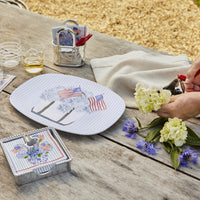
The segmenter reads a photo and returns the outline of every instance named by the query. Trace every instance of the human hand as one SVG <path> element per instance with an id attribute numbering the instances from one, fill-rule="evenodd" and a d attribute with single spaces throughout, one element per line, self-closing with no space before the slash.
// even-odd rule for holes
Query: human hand
<path id="1" fill-rule="evenodd" d="M 190 68 L 187 72 L 187 76 L 186 76 L 187 78 L 185 82 L 186 91 L 200 91 L 200 75 L 197 75 L 200 69 L 200 55 L 193 63 Z"/>
<path id="2" fill-rule="evenodd" d="M 183 120 L 186 120 L 199 114 L 200 114 L 200 92 L 189 92 L 191 93 L 186 93 L 174 96 L 172 96 L 169 103 L 167 104 L 162 105 L 160 109 L 157 112 L 158 115 L 162 117 L 168 118 L 172 118 L 177 117 Z"/>

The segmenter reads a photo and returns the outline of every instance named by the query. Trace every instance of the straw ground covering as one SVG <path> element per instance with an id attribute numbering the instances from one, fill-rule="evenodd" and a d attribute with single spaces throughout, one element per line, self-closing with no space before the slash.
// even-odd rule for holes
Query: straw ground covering
<path id="1" fill-rule="evenodd" d="M 200 53 L 200 8 L 194 0 L 72 0 L 23 0 L 28 6 L 30 11 L 54 18 L 64 21 L 67 19 L 74 19 L 80 24 L 86 25 L 89 29 L 103 33 L 148 47 L 174 55 L 187 54 L 190 60 L 194 60 Z"/>

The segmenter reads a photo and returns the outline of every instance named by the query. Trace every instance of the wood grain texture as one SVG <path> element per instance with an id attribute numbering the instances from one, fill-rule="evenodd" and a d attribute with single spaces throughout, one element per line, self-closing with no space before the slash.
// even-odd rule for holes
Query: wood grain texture
<path id="1" fill-rule="evenodd" d="M 7 161 L 0 148 L 0 164 L 1 168 L 0 173 L 1 178 L 0 185 L 0 199 L 4 200 L 11 199 L 27 199 L 31 197 L 31 199 L 67 199 L 100 199 L 150 199 L 176 199 L 197 199 L 200 194 L 198 190 L 199 181 L 184 174 L 176 171 L 162 164 L 141 155 L 125 147 L 119 145 L 99 135 L 89 136 L 81 136 L 60 132 L 59 133 L 62 139 L 70 151 L 74 158 L 72 162 L 72 169 L 71 173 L 65 173 L 24 185 L 19 187 L 15 183 Z M 28 131 L 37 128 L 42 128 L 38 124 L 24 117 L 19 113 L 15 111 L 9 103 L 9 95 L 2 92 L 1 96 L 0 107 L 1 105 L 0 114 L 5 117 L 1 121 L 1 126 L 0 137 L 2 138 Z"/>
<path id="2" fill-rule="evenodd" d="M 135 118 L 136 117 L 140 120 L 143 126 L 147 125 L 149 123 L 154 119 L 158 117 L 155 113 L 142 114 L 141 112 L 135 109 L 126 109 L 125 113 L 124 114 L 116 124 L 109 129 L 103 133 L 100 134 L 107 138 L 108 138 L 117 143 L 127 147 L 135 151 L 139 152 L 145 156 L 147 156 L 170 167 L 172 167 L 170 156 L 166 151 L 163 146 L 162 143 L 158 142 L 156 143 L 156 147 L 161 148 L 161 150 L 157 150 L 156 156 L 150 155 L 149 156 L 146 152 L 142 152 L 136 147 L 139 140 L 145 139 L 139 136 L 135 139 L 136 140 L 125 137 L 125 132 L 122 131 L 122 128 L 126 120 L 129 119 L 135 121 L 136 126 L 137 126 L 137 122 Z M 179 170 L 182 172 L 195 177 L 199 180 L 200 180 L 200 162 L 195 165 L 191 164 L 190 167 L 179 167 Z M 199 132 L 200 127 L 198 122 L 198 124 L 191 123 L 190 121 L 186 121 L 186 125 L 187 125 L 200 136 L 200 130 Z M 147 135 L 150 130 L 153 130 L 151 129 L 147 129 L 145 130 L 140 132 L 141 134 L 146 135 Z M 191 148 L 195 150 L 199 153 L 199 148 L 195 148 L 193 147 Z M 183 149 L 187 149 L 187 145 L 185 145 Z"/>
<path id="3" fill-rule="evenodd" d="M 56 70 L 62 73 L 71 75 L 75 75 L 80 77 L 84 77 L 90 80 L 94 80 L 94 78 L 90 66 L 86 63 L 84 66 L 75 68 L 71 67 L 56 66 L 54 63 L 54 57 L 52 43 L 52 37 L 51 28 L 62 24 L 60 21 L 56 20 L 20 9 L 12 6 L 1 4 L 0 9 L 1 16 L 0 19 L 0 31 L 4 31 L 4 32 L 13 34 L 21 40 L 22 48 L 22 54 L 34 45 L 40 45 L 44 50 L 44 65 L 54 70 Z M 17 68 L 13 71 L 14 75 L 21 76 L 21 82 L 31 78 L 37 75 L 30 75 L 23 70 L 22 64 Z M 46 71 L 42 73 L 53 73 L 45 68 Z M 4 11 L 9 9 L 9 15 Z"/>
<path id="4" fill-rule="evenodd" d="M 153 114 L 142 115 L 138 110 L 130 109 L 126 109 L 126 111 L 117 123 L 100 135 L 88 136 L 81 136 L 65 133 L 59 131 L 60 136 L 70 151 L 73 157 L 71 173 L 65 173 L 34 182 L 20 187 L 15 184 L 14 180 L 7 161 L 0 147 L 0 199 L 4 200 L 11 199 L 21 200 L 26 199 L 73 199 L 77 200 L 81 199 L 85 200 L 92 199 L 111 199 L 115 200 L 128 199 L 199 199 L 199 165 L 194 168 L 187 168 L 176 171 L 172 169 L 168 154 L 163 150 L 158 151 L 157 157 L 150 157 L 143 154 L 135 147 L 136 141 L 126 138 L 121 129 L 126 119 L 131 118 L 135 115 L 145 123 L 149 122 L 157 115 Z M 52 61 L 51 40 L 51 27 L 57 25 L 61 22 L 29 12 L 8 6 L 2 5 L 0 8 L 0 27 L 16 33 L 16 36 L 21 38 L 25 46 L 41 37 L 41 43 L 47 47 L 47 59 L 44 61 L 46 66 L 43 73 L 61 73 L 73 75 L 86 78 L 90 80 L 94 80 L 93 74 L 89 65 L 78 68 L 68 68 L 55 66 Z M 10 93 L 22 83 L 31 78 L 31 75 L 26 74 L 21 66 L 15 70 L 17 77 L 0 95 L 0 115 L 2 116 L 0 122 L 0 139 L 43 127 L 43 126 L 26 117 L 14 109 L 9 102 L 9 96 L 6 92 Z M 88 42 L 88 59 L 126 53 L 131 50 L 142 50 L 157 54 L 162 53 L 149 49 L 98 33 L 94 32 L 94 39 Z M 199 129 L 198 120 L 194 123 L 188 122 L 195 131 Z"/>

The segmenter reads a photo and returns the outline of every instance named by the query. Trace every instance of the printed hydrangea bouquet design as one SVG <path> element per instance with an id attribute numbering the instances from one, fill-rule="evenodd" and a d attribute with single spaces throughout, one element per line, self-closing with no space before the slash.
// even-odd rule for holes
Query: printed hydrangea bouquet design
<path id="1" fill-rule="evenodd" d="M 14 146 L 14 150 L 13 148 L 12 151 L 16 156 L 16 158 L 21 159 L 26 159 L 30 164 L 34 165 L 42 163 L 46 163 L 48 160 L 49 152 L 52 151 L 53 147 L 49 142 L 45 140 L 44 135 L 35 134 L 34 136 L 33 134 L 33 138 L 38 138 L 39 140 L 39 147 L 29 154 L 28 151 L 27 147 L 26 145 L 22 143 L 23 144 L 16 144 L 18 145 Z"/>
<path id="2" fill-rule="evenodd" d="M 125 136 L 135 140 L 138 134 L 145 139 L 137 142 L 137 146 L 141 151 L 146 152 L 151 155 L 156 155 L 156 151 L 161 148 L 155 147 L 155 143 L 159 140 L 163 145 L 166 150 L 170 155 L 171 160 L 174 168 L 176 169 L 180 166 L 189 166 L 190 161 L 196 165 L 198 158 L 198 153 L 194 150 L 188 148 L 185 150 L 182 149 L 183 145 L 193 146 L 200 147 L 200 139 L 196 133 L 185 124 L 181 119 L 177 118 L 170 119 L 158 117 L 146 126 L 144 128 L 138 118 L 135 118 L 138 124 L 138 127 L 135 126 L 135 122 L 130 120 L 126 121 L 122 129 L 122 130 L 126 132 Z M 141 83 L 136 84 L 135 100 L 137 105 L 142 113 L 146 113 L 156 111 L 160 108 L 162 104 L 168 103 L 170 101 L 171 93 L 169 90 L 151 88 Z M 140 133 L 140 131 L 145 129 L 151 129 L 149 133 L 145 136 Z"/>

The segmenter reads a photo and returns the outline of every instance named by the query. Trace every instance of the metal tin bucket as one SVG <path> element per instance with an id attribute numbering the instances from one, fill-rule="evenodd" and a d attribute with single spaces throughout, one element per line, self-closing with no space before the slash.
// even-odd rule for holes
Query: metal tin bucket
<path id="1" fill-rule="evenodd" d="M 57 40 L 57 44 L 55 44 L 52 42 L 54 54 L 54 63 L 57 65 L 61 66 L 78 67 L 83 65 L 84 64 L 85 56 L 85 45 L 81 46 L 75 46 L 75 35 L 71 28 L 63 28 L 58 31 L 56 35 Z M 61 44 L 60 39 L 60 34 L 64 33 L 67 32 L 67 34 L 71 34 L 72 38 L 72 46 L 68 46 L 64 44 Z"/>

